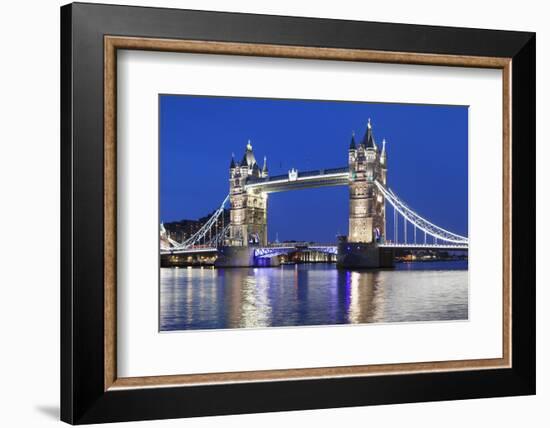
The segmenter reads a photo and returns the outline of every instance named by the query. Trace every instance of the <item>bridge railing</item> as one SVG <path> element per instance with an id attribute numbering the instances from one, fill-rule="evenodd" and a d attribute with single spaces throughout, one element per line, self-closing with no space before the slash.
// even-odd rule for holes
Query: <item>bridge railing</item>
<path id="1" fill-rule="evenodd" d="M 247 179 L 247 183 L 250 184 L 263 183 L 271 181 L 269 180 L 277 179 L 281 180 L 289 177 L 286 173 L 285 175 L 272 176 L 268 177 L 250 177 Z"/>
<path id="2" fill-rule="evenodd" d="M 313 170 L 301 172 L 298 172 L 298 178 L 302 177 L 303 178 L 307 177 L 323 175 L 324 174 L 324 170 L 320 169 L 322 170 Z"/>
<path id="3" fill-rule="evenodd" d="M 390 248 L 420 249 L 424 248 L 429 249 L 433 248 L 450 249 L 455 249 L 459 250 L 468 249 L 468 244 L 463 244 L 441 243 L 410 243 L 412 242 L 404 243 L 396 243 L 386 242 L 378 245 L 381 247 Z"/>
<path id="4" fill-rule="evenodd" d="M 324 172 L 326 174 L 346 173 L 350 172 L 348 167 L 338 167 L 340 168 L 335 168 L 325 169 Z"/>

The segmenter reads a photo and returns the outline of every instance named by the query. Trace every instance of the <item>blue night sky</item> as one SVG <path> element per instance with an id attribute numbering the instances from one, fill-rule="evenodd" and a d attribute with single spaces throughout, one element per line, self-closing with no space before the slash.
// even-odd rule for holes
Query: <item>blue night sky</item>
<path id="1" fill-rule="evenodd" d="M 239 161 L 244 153 L 247 140 L 251 140 L 256 158 L 261 167 L 266 154 L 270 175 L 283 174 L 293 167 L 301 171 L 324 168 L 347 166 L 348 147 L 353 130 L 359 143 L 364 134 L 368 118 L 372 119 L 374 138 L 381 148 L 382 137 L 387 140 L 388 166 L 388 186 L 415 211 L 437 225 L 465 236 L 468 232 L 468 108 L 464 106 L 448 106 L 239 98 L 160 95 L 160 219 L 165 222 L 202 217 L 217 208 L 228 192 L 228 170 L 232 152 Z M 348 187 L 328 187 L 270 194 L 268 202 L 268 233 L 270 241 L 290 239 L 334 243 L 336 234 L 348 234 Z M 388 239 L 392 237 L 393 210 L 387 207 Z"/>

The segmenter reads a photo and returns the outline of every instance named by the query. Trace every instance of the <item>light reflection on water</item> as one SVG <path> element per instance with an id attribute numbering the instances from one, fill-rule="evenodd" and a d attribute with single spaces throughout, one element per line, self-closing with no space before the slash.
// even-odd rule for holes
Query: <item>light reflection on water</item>
<path id="1" fill-rule="evenodd" d="M 192 268 L 183 269 L 161 268 L 160 319 L 160 329 L 164 331 L 236 328 L 255 328 L 275 326 L 294 326 L 423 321 L 464 320 L 468 318 L 468 282 L 467 261 L 461 262 L 430 262 L 398 264 L 395 270 L 365 271 L 337 270 L 334 264 L 311 264 L 289 265 L 273 268 L 234 268 L 230 269 Z"/>

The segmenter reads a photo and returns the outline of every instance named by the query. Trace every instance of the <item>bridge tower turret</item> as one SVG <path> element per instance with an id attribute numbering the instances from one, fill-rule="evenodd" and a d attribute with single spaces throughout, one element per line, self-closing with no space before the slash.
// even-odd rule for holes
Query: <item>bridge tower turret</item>
<path id="1" fill-rule="evenodd" d="M 376 179 L 385 184 L 387 170 L 386 163 L 385 143 L 383 143 L 382 154 L 378 149 L 374 137 L 371 123 L 369 118 L 364 138 L 357 148 L 353 135 L 350 145 L 348 158 L 349 166 L 349 193 L 350 197 L 349 214 L 349 231 L 348 242 L 368 243 L 382 242 L 385 237 L 385 219 L 384 198 L 375 185 Z"/>
<path id="2" fill-rule="evenodd" d="M 246 183 L 267 177 L 268 173 L 265 158 L 262 170 L 256 161 L 250 140 L 249 140 L 241 162 L 237 163 L 232 160 L 229 171 L 230 205 L 230 216 L 229 235 L 224 245 L 233 246 L 267 245 L 267 194 L 255 189 L 246 189 Z"/>
<path id="3" fill-rule="evenodd" d="M 244 183 L 247 176 L 243 176 L 243 172 L 247 175 L 247 171 L 237 162 L 232 158 L 229 171 L 230 203 L 230 215 L 229 236 L 226 244 L 232 246 L 242 246 L 246 241 L 246 228 L 245 223 L 246 215 L 245 208 L 246 196 L 244 192 Z"/>

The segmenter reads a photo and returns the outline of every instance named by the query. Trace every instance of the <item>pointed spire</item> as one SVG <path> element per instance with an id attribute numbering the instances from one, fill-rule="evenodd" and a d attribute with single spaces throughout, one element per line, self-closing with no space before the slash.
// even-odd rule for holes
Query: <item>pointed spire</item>
<path id="1" fill-rule="evenodd" d="M 374 139 L 374 137 L 372 131 L 371 119 L 369 118 L 368 120 L 366 133 L 361 144 L 362 145 L 366 148 L 372 148 L 376 149 L 376 145 Z"/>
<path id="2" fill-rule="evenodd" d="M 385 169 L 386 167 L 387 158 L 386 151 L 386 143 L 385 137 L 382 141 L 382 149 L 380 155 L 380 160 L 381 164 Z"/>
<path id="3" fill-rule="evenodd" d="M 256 165 L 256 160 L 252 149 L 251 140 L 249 139 L 247 143 L 245 152 L 242 160 L 241 165 L 246 166 L 250 169 L 250 172 L 255 163 Z"/>
<path id="4" fill-rule="evenodd" d="M 267 158 L 268 157 L 264 156 L 264 162 L 262 170 L 263 173 L 267 174 L 268 170 L 267 163 Z"/>
<path id="5" fill-rule="evenodd" d="M 352 135 L 349 148 L 351 150 L 355 150 L 356 148 L 355 136 L 355 132 L 353 131 L 352 130 Z"/>
<path id="6" fill-rule="evenodd" d="M 234 156 L 234 153 L 232 153 L 231 161 L 230 165 L 230 169 L 232 169 L 236 167 Z"/>

